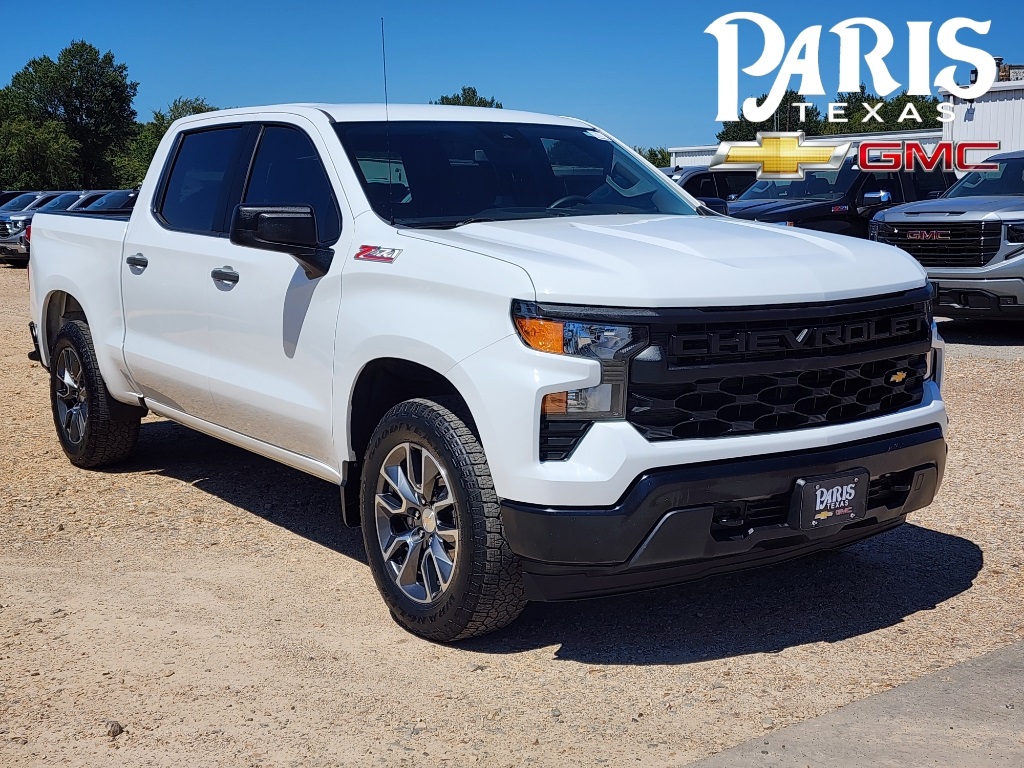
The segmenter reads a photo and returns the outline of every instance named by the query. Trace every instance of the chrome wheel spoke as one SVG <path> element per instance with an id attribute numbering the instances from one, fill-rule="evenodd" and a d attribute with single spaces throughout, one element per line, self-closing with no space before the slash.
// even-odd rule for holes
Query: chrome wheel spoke
<path id="1" fill-rule="evenodd" d="M 450 558 L 448 553 L 444 545 L 439 538 L 435 537 L 431 540 L 430 547 L 430 560 L 433 565 L 438 578 L 439 586 L 441 590 L 445 589 L 450 584 L 454 568 L 454 563 Z"/>
<path id="2" fill-rule="evenodd" d="M 439 526 L 436 531 L 436 536 L 440 538 L 444 543 L 457 548 L 459 541 L 459 534 L 457 528 L 441 527 Z"/>
<path id="3" fill-rule="evenodd" d="M 382 546 L 382 550 L 385 561 L 391 561 L 400 550 L 404 546 L 411 548 L 417 541 L 417 537 L 414 533 L 410 532 L 409 533 L 393 536 L 387 544 Z"/>
<path id="4" fill-rule="evenodd" d="M 417 538 L 415 542 L 408 547 L 405 558 L 402 563 L 397 566 L 396 573 L 396 578 L 399 585 L 403 587 L 410 587 L 418 583 L 421 569 L 421 563 L 423 555 L 423 542 L 421 538 Z"/>
<path id="5" fill-rule="evenodd" d="M 414 506 L 418 506 L 420 502 L 416 492 L 405 469 L 399 464 L 389 465 L 385 464 L 381 471 L 382 476 L 394 490 L 405 502 Z"/>
<path id="6" fill-rule="evenodd" d="M 56 403 L 57 421 L 65 439 L 76 446 L 85 438 L 89 413 L 87 395 L 84 385 L 84 370 L 80 359 L 73 348 L 69 347 L 62 350 L 57 360 L 53 386 Z"/>

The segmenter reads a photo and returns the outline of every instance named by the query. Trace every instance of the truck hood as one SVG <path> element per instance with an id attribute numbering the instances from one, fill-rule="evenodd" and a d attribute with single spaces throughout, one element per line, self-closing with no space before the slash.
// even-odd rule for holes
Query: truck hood
<path id="1" fill-rule="evenodd" d="M 791 217 L 797 219 L 815 209 L 826 205 L 830 211 L 834 201 L 814 200 L 736 200 L 728 203 L 729 215 L 745 219 L 755 219 L 769 221 L 786 221 Z"/>
<path id="2" fill-rule="evenodd" d="M 531 276 L 539 301 L 616 306 L 731 306 L 830 301 L 910 290 L 926 283 L 925 271 L 911 257 L 890 246 L 841 236 L 720 217 L 615 215 L 525 220 L 471 224 L 450 230 L 402 230 L 401 235 L 476 252 L 518 265 Z"/>
<path id="3" fill-rule="evenodd" d="M 896 207 L 884 212 L 883 216 L 878 216 L 878 220 L 907 220 L 917 216 L 964 216 L 966 220 L 977 220 L 983 218 L 985 214 L 996 214 L 1006 212 L 1024 212 L 1024 196 L 1008 195 L 1004 196 L 989 196 L 946 198 L 917 202 Z"/>

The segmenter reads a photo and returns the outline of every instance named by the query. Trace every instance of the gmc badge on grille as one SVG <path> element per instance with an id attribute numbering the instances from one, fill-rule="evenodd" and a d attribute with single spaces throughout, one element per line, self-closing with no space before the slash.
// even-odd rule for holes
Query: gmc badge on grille
<path id="1" fill-rule="evenodd" d="M 930 230 L 910 230 L 905 233 L 908 240 L 927 241 L 950 240 L 950 231 Z"/>
<path id="2" fill-rule="evenodd" d="M 672 356 L 731 354 L 750 352 L 781 352 L 805 349 L 822 349 L 914 335 L 923 330 L 925 319 L 919 313 L 877 320 L 871 320 L 835 325 L 794 329 L 743 331 L 714 331 L 703 333 L 684 333 L 671 336 L 669 346 Z"/>

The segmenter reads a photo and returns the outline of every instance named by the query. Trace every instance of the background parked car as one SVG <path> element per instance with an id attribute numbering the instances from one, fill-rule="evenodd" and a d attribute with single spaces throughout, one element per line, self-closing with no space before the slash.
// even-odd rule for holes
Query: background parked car
<path id="1" fill-rule="evenodd" d="M 952 172 L 914 170 L 910 172 L 863 172 L 851 158 L 839 170 L 807 172 L 804 180 L 758 180 L 729 205 L 729 216 L 866 238 L 870 219 L 880 210 L 907 202 L 929 199 L 942 193 L 957 180 Z"/>
<path id="2" fill-rule="evenodd" d="M 10 201 L 19 196 L 25 194 L 25 191 L 4 190 L 0 192 L 0 207 L 6 204 Z"/>
<path id="3" fill-rule="evenodd" d="M 699 198 L 716 197 L 727 200 L 733 199 L 743 193 L 756 179 L 755 171 L 731 170 L 711 170 L 706 166 L 692 166 L 661 169 L 670 177 L 692 195 Z"/>
<path id="4" fill-rule="evenodd" d="M 44 193 L 37 196 L 35 203 L 20 211 L 0 213 L 0 252 L 7 263 L 18 265 L 28 263 L 30 247 L 26 232 L 36 212 L 51 212 L 77 209 L 94 202 L 105 195 L 109 190 L 58 193 Z M 48 201 L 39 205 L 38 201 L 52 194 Z"/>
<path id="5" fill-rule="evenodd" d="M 138 196 L 138 188 L 129 190 L 123 190 L 111 191 L 82 209 L 93 213 L 100 213 L 117 214 L 123 212 L 128 212 L 133 209 Z"/>

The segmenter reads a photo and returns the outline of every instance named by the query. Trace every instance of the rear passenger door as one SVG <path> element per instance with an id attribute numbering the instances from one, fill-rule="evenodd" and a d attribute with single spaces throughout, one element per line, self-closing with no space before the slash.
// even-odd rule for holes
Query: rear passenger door
<path id="1" fill-rule="evenodd" d="M 311 205 L 315 212 L 320 243 L 336 249 L 333 265 L 325 276 L 311 280 L 291 255 L 225 243 L 216 260 L 206 264 L 206 274 L 218 269 L 230 279 L 208 280 L 203 288 L 207 304 L 211 351 L 210 386 L 217 413 L 217 423 L 239 433 L 337 469 L 337 454 L 333 447 L 332 420 L 334 346 L 341 291 L 341 269 L 345 251 L 338 242 L 342 234 L 341 208 L 335 189 L 340 188 L 323 139 L 314 125 L 296 117 L 294 122 L 267 123 L 259 127 L 248 176 L 239 198 L 243 204 L 272 206 Z"/>
<path id="2" fill-rule="evenodd" d="M 213 402 L 209 387 L 210 352 L 207 320 L 211 262 L 228 241 L 224 207 L 237 183 L 236 167 L 247 143 L 250 125 L 223 125 L 180 134 L 154 195 L 152 209 L 140 208 L 133 213 L 126 236 L 121 265 L 122 298 L 125 322 L 124 358 L 137 390 L 151 402 L 205 420 L 213 419 Z"/>

